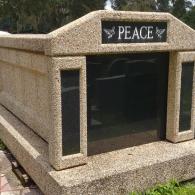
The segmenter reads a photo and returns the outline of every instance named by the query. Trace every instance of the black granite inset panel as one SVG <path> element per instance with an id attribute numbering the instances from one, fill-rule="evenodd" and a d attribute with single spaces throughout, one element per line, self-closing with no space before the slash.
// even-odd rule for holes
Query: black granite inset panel
<path id="1" fill-rule="evenodd" d="M 89 155 L 105 152 L 146 143 L 162 139 L 165 139 L 167 92 L 169 53 L 147 53 L 142 54 L 109 55 L 91 56 L 87 56 L 87 78 L 88 128 L 88 151 Z"/>
<path id="2" fill-rule="evenodd" d="M 127 22 L 117 21 L 102 21 L 102 43 L 105 44 L 116 43 L 114 44 L 121 43 L 142 43 L 161 42 L 166 42 L 167 36 L 167 23 L 165 22 Z"/>
<path id="3" fill-rule="evenodd" d="M 80 108 L 79 77 L 79 70 L 73 70 L 69 71 L 61 71 L 61 85 L 62 115 L 62 137 L 63 155 L 67 155 L 71 154 L 80 153 Z"/>
<path id="4" fill-rule="evenodd" d="M 193 78 L 194 62 L 184 62 L 186 63 L 182 63 L 182 68 L 181 83 L 181 87 L 180 102 L 180 106 L 179 131 L 183 131 L 190 130 L 191 128 L 191 118 L 192 100 L 192 96 L 193 82 Z"/>

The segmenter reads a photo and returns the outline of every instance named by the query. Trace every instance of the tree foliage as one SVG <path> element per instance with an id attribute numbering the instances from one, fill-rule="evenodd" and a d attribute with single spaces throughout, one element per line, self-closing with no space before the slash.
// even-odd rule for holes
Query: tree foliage
<path id="1" fill-rule="evenodd" d="M 14 33 L 47 33 L 76 19 L 86 14 L 87 13 L 95 10 L 104 9 L 104 5 L 107 0 L 0 0 L 0 29 Z M 177 17 L 181 19 L 194 28 L 195 26 L 195 7 L 193 7 L 190 0 L 110 0 L 112 4 L 113 9 L 118 10 L 145 11 L 169 12 L 173 14 Z"/>
<path id="2" fill-rule="evenodd" d="M 55 29 L 91 11 L 98 9 L 104 9 L 104 0 L 93 0 L 95 1 L 87 0 L 29 0 L 0 0 L 0 28 L 11 32 L 15 32 L 19 33 L 21 32 L 46 33 Z"/>
<path id="3" fill-rule="evenodd" d="M 193 28 L 195 29 L 195 5 L 190 11 L 183 16 L 183 21 Z"/>
<path id="4" fill-rule="evenodd" d="M 170 4 L 170 0 L 157 0 L 156 3 L 156 7 L 157 11 L 168 12 L 169 12 L 171 8 Z"/>
<path id="5" fill-rule="evenodd" d="M 141 11 L 148 11 L 165 12 L 169 12 L 171 13 L 178 18 L 182 20 L 189 25 L 194 28 L 195 28 L 195 20 L 194 22 L 195 14 L 195 6 L 193 6 L 192 1 L 193 0 L 111 0 L 112 4 L 112 7 L 117 10 L 122 10 Z"/>
<path id="6" fill-rule="evenodd" d="M 118 10 L 122 10 L 126 11 L 130 10 L 131 11 L 151 11 L 155 10 L 156 1 L 154 0 L 112 0 L 112 4 L 114 9 Z"/>

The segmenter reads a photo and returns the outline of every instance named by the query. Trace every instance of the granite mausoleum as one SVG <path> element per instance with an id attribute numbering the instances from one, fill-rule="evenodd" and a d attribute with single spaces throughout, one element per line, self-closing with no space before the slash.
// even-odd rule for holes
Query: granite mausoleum
<path id="1" fill-rule="evenodd" d="M 124 194 L 133 190 L 143 190 L 159 182 L 163 182 L 173 178 L 181 181 L 195 178 L 195 125 L 195 31 L 168 13 L 95 11 L 63 27 L 45 35 L 1 35 L 0 40 L 0 137 L 16 158 L 45 194 L 49 195 L 76 194 Z"/>

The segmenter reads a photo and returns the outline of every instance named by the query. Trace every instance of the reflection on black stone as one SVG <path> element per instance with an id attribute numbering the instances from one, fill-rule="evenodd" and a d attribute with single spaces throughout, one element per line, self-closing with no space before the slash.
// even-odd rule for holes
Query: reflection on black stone
<path id="1" fill-rule="evenodd" d="M 62 147 L 63 155 L 67 155 L 71 154 L 80 153 L 80 116 L 79 118 L 80 112 L 80 108 L 79 87 L 79 71 L 77 70 L 71 71 L 61 71 L 61 89 L 62 109 Z"/>
<path id="2" fill-rule="evenodd" d="M 182 70 L 181 83 L 181 87 L 180 106 L 180 114 L 179 131 L 191 130 L 191 117 L 192 99 L 193 80 L 193 78 L 194 62 L 188 62 L 182 64 Z"/>
<path id="3" fill-rule="evenodd" d="M 87 57 L 87 86 L 88 91 L 87 95 L 88 111 L 88 153 L 91 155 L 114 150 L 141 144 L 163 139 L 165 138 L 166 110 L 168 66 L 169 58 L 168 53 L 151 53 L 149 54 L 139 54 L 117 55 L 91 56 Z"/>

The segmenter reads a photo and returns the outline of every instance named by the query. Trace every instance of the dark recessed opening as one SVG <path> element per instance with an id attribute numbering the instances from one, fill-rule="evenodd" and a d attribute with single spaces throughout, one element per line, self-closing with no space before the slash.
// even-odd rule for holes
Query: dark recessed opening
<path id="1" fill-rule="evenodd" d="M 138 145 L 155 141 L 165 139 L 166 127 L 167 88 L 168 82 L 168 75 L 169 53 L 143 53 L 141 54 L 109 55 L 89 56 L 87 58 L 87 97 L 88 119 L 88 154 L 91 155 L 123 148 Z"/>

